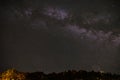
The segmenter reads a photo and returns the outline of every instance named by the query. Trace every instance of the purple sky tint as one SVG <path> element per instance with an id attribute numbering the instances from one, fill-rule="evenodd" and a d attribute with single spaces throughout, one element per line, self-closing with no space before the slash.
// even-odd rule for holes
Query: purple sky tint
<path id="1" fill-rule="evenodd" d="M 36 71 L 53 72 L 53 71 L 57 72 L 72 69 L 81 70 L 79 69 L 92 70 L 97 70 L 101 69 L 107 72 L 111 72 L 120 73 L 120 58 L 119 60 L 120 54 L 120 27 L 119 21 L 120 19 L 120 14 L 118 3 L 114 2 L 114 0 L 109 1 L 105 0 L 96 1 L 94 0 L 89 1 L 89 0 L 72 1 L 72 0 L 68 1 L 64 1 L 60 0 L 56 1 L 29 1 L 25 0 L 18 2 L 13 0 L 8 3 L 4 2 L 4 5 L 1 5 L 0 10 L 1 12 L 0 17 L 1 42 L 0 41 L 1 47 L 0 64 L 1 71 L 2 70 L 13 67 L 19 70 L 26 71 Z"/>

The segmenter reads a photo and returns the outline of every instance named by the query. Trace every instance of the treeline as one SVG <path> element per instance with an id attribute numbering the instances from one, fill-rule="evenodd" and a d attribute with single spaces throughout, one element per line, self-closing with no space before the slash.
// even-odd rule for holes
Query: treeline
<path id="1" fill-rule="evenodd" d="M 91 71 L 89 72 L 83 70 L 77 71 L 73 70 L 69 70 L 64 72 L 57 73 L 53 72 L 53 73 L 46 74 L 42 72 L 35 72 L 31 73 L 25 72 L 27 73 L 23 72 L 19 72 L 13 69 L 9 69 L 11 70 L 8 70 L 0 74 L 0 80 L 120 80 L 120 75 L 108 73 L 98 72 Z"/>

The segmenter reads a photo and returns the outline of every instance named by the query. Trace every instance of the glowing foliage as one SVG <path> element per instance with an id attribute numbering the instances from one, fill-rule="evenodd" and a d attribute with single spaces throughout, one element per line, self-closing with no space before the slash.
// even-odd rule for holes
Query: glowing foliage
<path id="1" fill-rule="evenodd" d="M 14 69 L 10 69 L 2 73 L 1 78 L 0 80 L 25 80 L 25 74 L 17 71 Z"/>

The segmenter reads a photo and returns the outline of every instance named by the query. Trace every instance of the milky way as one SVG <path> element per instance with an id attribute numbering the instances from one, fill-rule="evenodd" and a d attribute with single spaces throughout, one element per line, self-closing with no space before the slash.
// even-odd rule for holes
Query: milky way
<path id="1" fill-rule="evenodd" d="M 119 61 L 120 51 L 120 22 L 119 24 L 120 17 L 119 13 L 120 13 L 119 7 L 118 5 L 119 3 L 112 0 L 111 1 L 103 0 L 90 0 L 92 1 L 87 0 L 73 1 L 72 0 L 68 1 L 67 0 L 63 1 L 57 0 L 59 1 L 37 1 L 39 0 L 33 1 L 23 0 L 19 2 L 12 0 L 10 2 L 6 1 L 7 2 L 2 2 L 3 4 L 0 9 L 1 13 L 0 15 L 1 19 L 0 18 L 1 24 L 0 22 L 1 30 L 1 51 L 0 62 L 1 70 L 14 67 L 19 70 L 26 71 L 36 71 L 53 72 L 53 71 L 57 72 L 72 69 L 81 70 L 79 69 L 89 70 L 93 70 L 97 71 L 99 70 L 103 70 L 107 72 L 120 73 L 120 65 Z"/>

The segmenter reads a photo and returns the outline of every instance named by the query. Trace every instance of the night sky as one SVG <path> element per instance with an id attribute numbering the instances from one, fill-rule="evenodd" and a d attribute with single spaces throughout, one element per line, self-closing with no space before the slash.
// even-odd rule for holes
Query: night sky
<path id="1" fill-rule="evenodd" d="M 35 71 L 43 71 L 47 73 L 50 72 L 59 72 L 71 69 L 80 70 L 92 70 L 97 71 L 102 70 L 106 72 L 120 73 L 120 6 L 120 2 L 116 0 L 4 0 L 0 2 L 0 71 L 5 70 L 9 68 L 16 68 L 17 70 L 24 71 L 34 72 Z"/>

